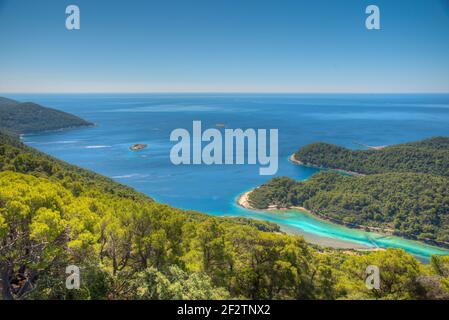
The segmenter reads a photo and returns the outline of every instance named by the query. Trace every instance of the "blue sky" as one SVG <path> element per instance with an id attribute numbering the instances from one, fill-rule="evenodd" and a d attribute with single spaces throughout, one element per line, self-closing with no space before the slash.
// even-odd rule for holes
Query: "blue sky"
<path id="1" fill-rule="evenodd" d="M 449 0 L 171 0 L 114 1 L 98 0 L 0 0 L 0 92 L 267 92 L 449 92 Z M 365 8 L 371 4 L 379 5 L 381 12 L 381 31 L 370 31 L 365 28 Z M 69 31 L 65 28 L 65 7 L 70 4 L 77 4 L 81 11 L 81 30 Z"/>

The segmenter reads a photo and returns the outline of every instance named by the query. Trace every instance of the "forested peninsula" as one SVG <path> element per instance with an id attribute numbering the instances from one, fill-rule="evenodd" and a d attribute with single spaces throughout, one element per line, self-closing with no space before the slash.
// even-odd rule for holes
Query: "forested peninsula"
<path id="1" fill-rule="evenodd" d="M 334 169 L 348 171 L 363 174 L 371 174 L 392 172 L 397 173 L 402 172 L 425 173 L 449 177 L 449 137 L 434 137 L 425 140 L 385 147 L 379 150 L 353 150 L 331 144 L 323 143 L 313 143 L 302 148 L 293 155 L 293 160 L 297 161 L 303 164 L 321 168 Z"/>
<path id="2" fill-rule="evenodd" d="M 249 194 L 248 201 L 253 208 L 264 209 L 271 207 L 287 208 L 297 206 L 302 207 L 323 218 L 349 226 L 369 229 L 374 228 L 403 237 L 430 242 L 443 246 L 449 246 L 449 139 L 445 137 L 437 137 L 417 142 L 388 147 L 380 150 L 359 150 L 355 151 L 332 145 L 319 143 L 306 146 L 294 154 L 294 160 L 316 167 L 357 172 L 365 175 L 344 175 L 329 171 L 321 172 L 302 182 L 287 178 L 276 178 L 257 188 Z"/>

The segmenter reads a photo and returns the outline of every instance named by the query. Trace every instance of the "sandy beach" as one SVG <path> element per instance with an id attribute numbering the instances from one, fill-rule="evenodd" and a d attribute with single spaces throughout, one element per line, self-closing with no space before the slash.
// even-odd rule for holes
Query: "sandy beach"
<path id="1" fill-rule="evenodd" d="M 250 206 L 248 199 L 249 195 L 252 191 L 253 190 L 251 190 L 247 192 L 246 192 L 240 196 L 239 196 L 237 200 L 237 204 L 242 207 L 247 209 L 256 210 Z"/>
<path id="2" fill-rule="evenodd" d="M 298 210 L 303 211 L 309 214 L 314 215 L 314 214 L 307 209 L 302 207 L 301 207 L 279 208 L 274 206 L 270 206 L 269 208 L 261 210 L 252 207 L 249 202 L 249 196 L 253 190 L 244 193 L 240 196 L 239 196 L 237 200 L 237 204 L 242 207 L 250 210 L 259 211 L 277 211 L 294 210 Z"/>

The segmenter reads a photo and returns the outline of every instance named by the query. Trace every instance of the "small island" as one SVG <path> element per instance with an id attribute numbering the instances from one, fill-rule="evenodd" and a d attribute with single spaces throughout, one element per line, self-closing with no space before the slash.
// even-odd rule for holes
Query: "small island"
<path id="1" fill-rule="evenodd" d="M 136 151 L 144 149 L 147 147 L 147 144 L 136 144 L 132 145 L 129 149 L 132 151 Z"/>

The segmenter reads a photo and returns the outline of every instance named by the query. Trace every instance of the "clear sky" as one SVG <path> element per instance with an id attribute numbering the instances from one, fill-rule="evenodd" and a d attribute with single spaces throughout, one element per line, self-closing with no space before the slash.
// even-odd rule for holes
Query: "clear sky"
<path id="1" fill-rule="evenodd" d="M 86 0 L 0 0 L 0 92 L 236 92 L 449 92 L 449 0 L 188 0 L 130 0 L 126 1 Z M 370 31 L 365 28 L 365 8 L 371 4 L 379 5 L 381 12 L 381 31 Z M 65 28 L 65 7 L 70 4 L 77 4 L 81 11 L 81 30 L 69 31 Z"/>

